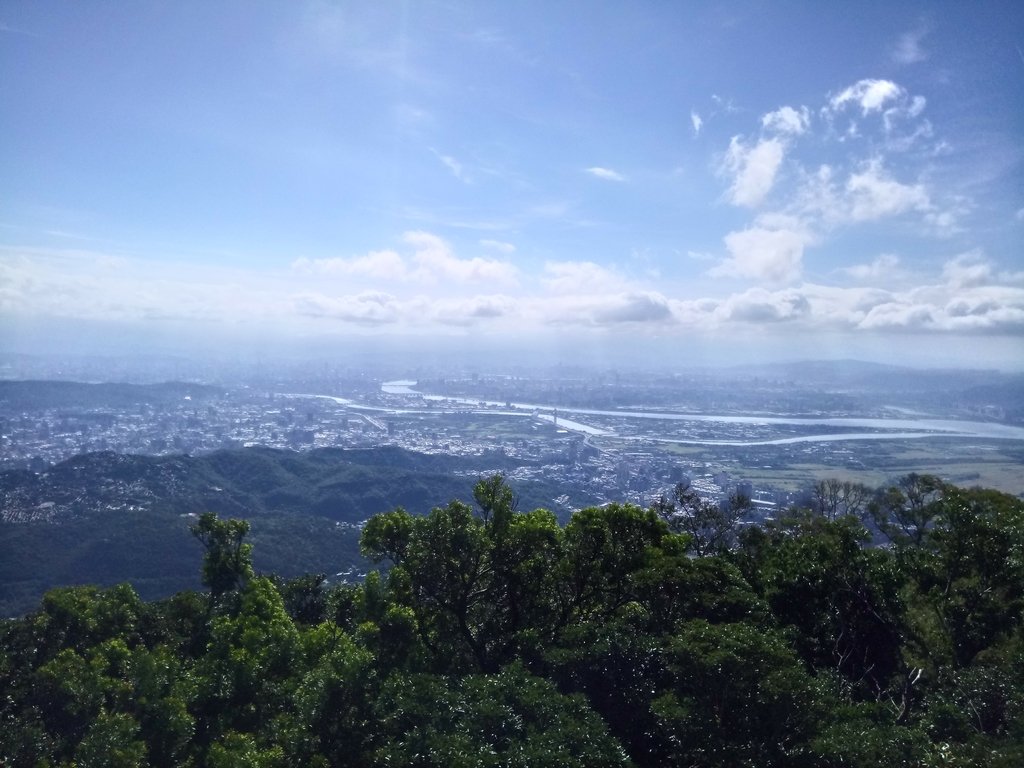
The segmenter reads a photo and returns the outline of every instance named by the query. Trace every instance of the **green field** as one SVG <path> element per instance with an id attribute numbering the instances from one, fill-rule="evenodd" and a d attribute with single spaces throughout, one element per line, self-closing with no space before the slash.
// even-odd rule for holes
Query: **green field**
<path id="1" fill-rule="evenodd" d="M 741 463 L 744 478 L 756 484 L 770 485 L 788 490 L 797 490 L 811 481 L 826 478 L 848 479 L 876 487 L 909 473 L 933 474 L 955 484 L 966 487 L 977 486 L 992 488 L 1018 496 L 1024 494 L 1024 465 L 1019 444 L 1005 441 L 960 441 L 945 439 L 927 440 L 902 440 L 864 441 L 848 444 L 849 454 L 847 461 L 838 462 L 824 456 L 818 462 L 806 454 L 795 461 L 778 453 L 773 457 L 766 451 L 762 462 Z M 702 457 L 710 463 L 723 458 L 720 451 L 702 451 Z"/>

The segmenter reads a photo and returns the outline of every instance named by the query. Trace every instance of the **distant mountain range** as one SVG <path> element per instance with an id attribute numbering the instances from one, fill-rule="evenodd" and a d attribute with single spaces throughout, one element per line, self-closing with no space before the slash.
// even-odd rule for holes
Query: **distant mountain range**
<path id="1" fill-rule="evenodd" d="M 464 457 L 421 454 L 392 447 L 359 450 L 323 449 L 300 453 L 266 448 L 227 450 L 200 456 L 140 456 L 103 452 L 78 455 L 40 474 L 19 470 L 0 474 L 0 616 L 16 615 L 32 608 L 46 589 L 63 584 L 84 583 L 111 584 L 129 580 L 146 599 L 197 586 L 201 551 L 188 532 L 189 516 L 208 511 L 251 520 L 256 568 L 289 576 L 318 571 L 333 574 L 366 567 L 358 554 L 358 523 L 374 514 L 401 506 L 418 514 L 456 498 L 472 502 L 472 487 L 479 477 L 497 470 L 511 470 L 522 462 L 500 456 Z M 540 482 L 513 483 L 523 509 L 549 506 L 565 490 Z"/>
<path id="2" fill-rule="evenodd" d="M 0 408 L 7 410 L 39 410 L 57 408 L 127 408 L 143 404 L 157 406 L 167 402 L 179 402 L 186 397 L 199 401 L 218 397 L 224 393 L 223 388 L 200 384 L 181 382 L 167 382 L 155 384 L 103 383 L 88 383 L 72 381 L 44 380 L 0 380 Z"/>

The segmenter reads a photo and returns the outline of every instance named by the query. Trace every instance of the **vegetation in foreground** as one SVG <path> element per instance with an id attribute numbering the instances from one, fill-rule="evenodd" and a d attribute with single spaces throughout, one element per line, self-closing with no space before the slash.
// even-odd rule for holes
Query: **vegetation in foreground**
<path id="1" fill-rule="evenodd" d="M 878 494 L 869 505 L 871 529 L 889 543 L 876 547 L 863 521 L 837 504 L 743 531 L 684 490 L 648 509 L 615 504 L 577 512 L 564 528 L 545 509 L 520 514 L 508 486 L 497 476 L 476 485 L 477 510 L 457 501 L 419 518 L 400 510 L 372 517 L 361 535 L 364 555 L 391 568 L 358 584 L 326 588 L 322 575 L 286 580 L 253 574 L 247 523 L 204 514 L 192 531 L 204 547 L 203 593 L 185 592 L 155 603 L 143 603 L 130 587 L 53 589 L 33 614 L 0 624 L 0 764 L 7 766 L 880 766 L 1018 766 L 1024 762 L 1024 503 L 995 491 L 958 489 L 927 477 L 912 477 Z"/>

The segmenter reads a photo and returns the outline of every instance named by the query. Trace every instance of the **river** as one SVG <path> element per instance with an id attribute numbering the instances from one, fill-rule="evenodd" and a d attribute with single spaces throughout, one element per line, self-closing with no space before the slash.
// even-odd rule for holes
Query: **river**
<path id="1" fill-rule="evenodd" d="M 769 414 L 738 415 L 734 414 L 706 414 L 629 410 L 606 410 L 527 403 L 512 403 L 424 394 L 415 390 L 416 381 L 400 380 L 382 383 L 381 391 L 386 394 L 415 397 L 442 407 L 436 409 L 404 408 L 365 405 L 347 398 L 328 395 L 292 395 L 324 398 L 353 409 L 391 413 L 400 415 L 445 413 L 444 404 L 469 406 L 474 414 L 500 416 L 529 416 L 555 424 L 562 428 L 594 437 L 611 437 L 620 439 L 681 444 L 735 446 L 783 445 L 804 443 L 871 440 L 902 440 L 932 438 L 1024 440 L 1024 428 L 997 423 L 935 418 L 856 418 L 820 416 L 804 417 Z M 857 430 L 884 430 L 880 431 L 823 432 L 819 434 L 754 440 L 709 440 L 631 435 L 565 418 L 564 414 L 631 420 L 636 419 L 682 422 L 736 424 L 768 426 L 773 425 L 817 426 Z"/>
<path id="2" fill-rule="evenodd" d="M 746 415 L 728 414 L 705 414 L 628 410 L 616 411 L 526 403 L 510 403 L 435 395 L 425 395 L 413 389 L 415 381 L 386 382 L 391 393 L 418 396 L 427 401 L 439 403 L 446 402 L 463 405 L 513 408 L 534 411 L 559 412 L 558 423 L 568 429 L 583 427 L 575 430 L 597 435 L 611 432 L 580 423 L 564 420 L 560 414 L 587 415 L 628 419 L 648 419 L 691 422 L 760 425 L 822 426 L 840 428 L 894 430 L 886 433 L 834 433 L 766 441 L 708 443 L 745 445 L 776 444 L 851 439 L 903 439 L 938 436 L 1020 440 L 1024 441 L 1024 428 L 1005 424 L 949 419 L 919 418 L 861 418 L 814 416 L 804 417 L 769 414 Z"/>

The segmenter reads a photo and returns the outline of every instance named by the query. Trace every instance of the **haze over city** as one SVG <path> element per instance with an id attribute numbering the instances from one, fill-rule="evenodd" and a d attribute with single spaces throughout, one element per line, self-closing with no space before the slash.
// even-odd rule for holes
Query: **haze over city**
<path id="1" fill-rule="evenodd" d="M 1024 174 L 1020 139 L 1024 125 L 1023 10 L 1013 2 L 809 4 L 745 2 L 669 4 L 517 3 L 82 4 L 9 2 L 0 9 L 0 96 L 0 349 L 8 352 L 207 353 L 221 348 L 324 356 L 389 349 L 415 363 L 439 350 L 622 364 L 720 364 L 772 359 L 851 358 L 893 363 L 1020 369 L 1024 356 Z"/>

